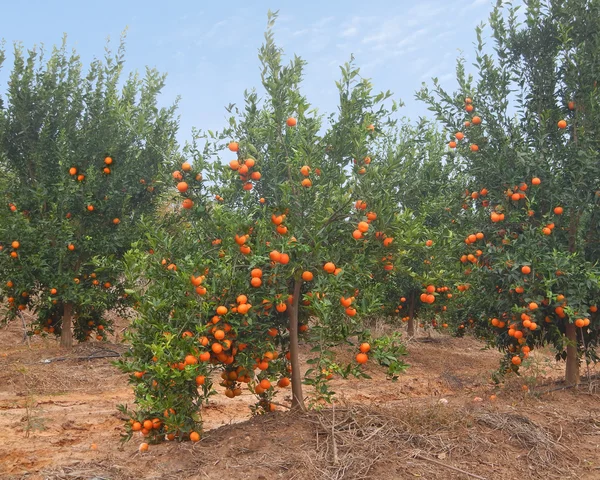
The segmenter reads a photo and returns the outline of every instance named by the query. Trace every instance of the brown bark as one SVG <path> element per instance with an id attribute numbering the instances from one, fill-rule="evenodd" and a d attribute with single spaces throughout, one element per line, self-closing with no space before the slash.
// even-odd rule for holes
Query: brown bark
<path id="1" fill-rule="evenodd" d="M 577 333 L 577 328 L 574 324 L 567 321 L 565 329 L 565 335 L 567 339 L 567 350 L 565 380 L 568 385 L 575 385 L 579 384 L 580 373 L 579 372 L 578 342 Z M 577 232 L 579 224 L 580 214 L 577 212 L 571 215 L 569 227 L 569 252 L 575 252 L 577 247 L 576 242 L 577 236 Z"/>
<path id="2" fill-rule="evenodd" d="M 73 344 L 72 317 L 72 309 L 73 305 L 70 303 L 66 303 L 63 307 L 62 327 L 60 345 L 61 348 L 72 348 Z"/>
<path id="3" fill-rule="evenodd" d="M 568 341 L 567 350 L 565 380 L 567 385 L 578 385 L 580 380 L 578 351 L 577 346 L 578 345 L 577 338 L 577 327 L 572 323 L 567 323 L 565 333 Z"/>
<path id="4" fill-rule="evenodd" d="M 291 406 L 292 410 L 305 410 L 299 356 L 298 334 L 299 328 L 298 316 L 300 299 L 301 280 L 297 278 L 294 283 L 293 300 L 289 315 L 290 351 L 290 359 L 292 370 L 292 402 Z"/>
<path id="5" fill-rule="evenodd" d="M 407 333 L 408 337 L 414 337 L 415 333 L 414 316 L 416 296 L 413 290 L 409 299 L 409 311 L 408 315 L 409 319 L 408 318 Z"/>

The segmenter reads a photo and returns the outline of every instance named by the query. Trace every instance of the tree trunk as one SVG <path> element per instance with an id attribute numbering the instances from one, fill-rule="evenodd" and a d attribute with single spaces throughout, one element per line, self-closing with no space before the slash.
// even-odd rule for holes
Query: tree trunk
<path id="1" fill-rule="evenodd" d="M 299 410 L 304 411 L 305 407 L 303 397 L 302 381 L 299 360 L 299 353 L 298 336 L 299 326 L 298 317 L 300 298 L 301 280 L 297 278 L 294 283 L 293 300 L 289 315 L 290 351 L 290 359 L 292 370 L 292 410 Z"/>
<path id="2" fill-rule="evenodd" d="M 73 344 L 72 319 L 72 307 L 73 307 L 71 303 L 66 303 L 63 307 L 62 327 L 60 345 L 61 348 L 72 348 Z"/>
<path id="3" fill-rule="evenodd" d="M 409 298 L 409 306 L 407 332 L 408 337 L 414 337 L 415 333 L 414 316 L 416 296 L 413 290 Z"/>
<path id="4" fill-rule="evenodd" d="M 577 327 L 572 323 L 566 323 L 566 336 L 568 341 L 567 348 L 566 367 L 565 380 L 567 385 L 578 385 L 580 377 L 579 372 L 579 362 L 577 344 L 578 346 L 577 335 Z"/>
<path id="5" fill-rule="evenodd" d="M 566 364 L 565 381 L 567 385 L 578 385 L 580 376 L 579 371 L 578 343 L 577 332 L 577 328 L 574 323 L 570 323 L 567 319 L 565 329 L 565 335 L 567 339 L 567 351 Z M 577 244 L 576 246 L 577 232 L 580 218 L 580 214 L 574 211 L 570 218 L 569 229 L 569 251 L 573 253 L 576 252 Z"/>

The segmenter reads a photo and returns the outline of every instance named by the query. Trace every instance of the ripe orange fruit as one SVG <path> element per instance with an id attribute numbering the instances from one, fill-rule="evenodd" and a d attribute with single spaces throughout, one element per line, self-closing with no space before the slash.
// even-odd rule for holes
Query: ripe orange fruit
<path id="1" fill-rule="evenodd" d="M 592 305 L 591 307 L 590 305 L 589 311 L 592 313 L 596 313 L 598 311 L 598 307 L 596 305 Z"/>
<path id="2" fill-rule="evenodd" d="M 282 377 L 277 383 L 279 387 L 284 388 L 290 385 L 290 379 L 287 377 Z"/>
<path id="3" fill-rule="evenodd" d="M 541 180 L 537 177 L 533 177 L 531 181 L 532 185 L 539 185 L 541 184 Z"/>
<path id="4" fill-rule="evenodd" d="M 289 255 L 286 253 L 281 253 L 280 256 L 279 263 L 282 263 L 280 264 L 285 265 L 289 263 L 290 259 Z"/>
<path id="5" fill-rule="evenodd" d="M 528 306 L 530 310 L 536 310 L 538 308 L 538 304 L 534 302 L 530 302 Z"/>
<path id="6" fill-rule="evenodd" d="M 559 129 L 565 129 L 567 126 L 567 122 L 564 120 L 560 120 L 557 124 Z"/>
<path id="7" fill-rule="evenodd" d="M 427 240 L 425 243 L 427 247 L 431 247 L 433 245 L 433 241 L 431 240 Z"/>
<path id="8" fill-rule="evenodd" d="M 132 431 L 141 431 L 142 427 L 141 423 L 136 421 L 132 424 Z"/>
<path id="9" fill-rule="evenodd" d="M 542 229 L 542 233 L 545 235 L 549 235 L 553 232 L 552 231 L 550 228 L 546 227 L 545 227 Z"/>
<path id="10" fill-rule="evenodd" d="M 314 276 L 312 272 L 308 271 L 304 271 L 302 274 L 302 279 L 307 282 L 309 282 L 313 280 Z"/>
<path id="11" fill-rule="evenodd" d="M 259 384 L 264 390 L 267 390 L 271 388 L 271 382 L 267 379 L 262 379 Z"/>
<path id="12" fill-rule="evenodd" d="M 69 174 L 72 176 L 76 175 L 77 173 L 77 168 L 73 167 L 72 166 L 69 170 Z"/>
<path id="13" fill-rule="evenodd" d="M 448 147 L 452 149 L 456 148 L 457 147 L 457 143 L 455 141 L 451 141 L 448 143 Z"/>
<path id="14" fill-rule="evenodd" d="M 250 175 L 251 179 L 256 181 L 261 179 L 262 176 L 260 172 L 256 171 L 255 171 Z"/>
<path id="15" fill-rule="evenodd" d="M 357 240 L 361 239 L 363 236 L 362 232 L 361 232 L 358 230 L 354 230 L 352 234 L 353 238 Z"/>
<path id="16" fill-rule="evenodd" d="M 464 134 L 462 132 L 458 132 L 455 134 L 455 138 L 458 140 L 460 140 L 464 139 Z"/>
<path id="17" fill-rule="evenodd" d="M 575 325 L 579 328 L 581 328 L 585 326 L 585 322 L 584 319 L 580 318 L 579 318 L 575 320 Z"/>
<path id="18" fill-rule="evenodd" d="M 353 308 L 351 307 L 347 307 L 349 308 L 346 308 L 345 312 L 348 316 L 352 317 L 356 315 L 357 311 Z"/>
<path id="19" fill-rule="evenodd" d="M 371 349 L 370 344 L 365 342 L 360 345 L 359 349 L 361 353 L 368 353 L 370 350 Z"/>
<path id="20" fill-rule="evenodd" d="M 568 105 L 567 104 L 569 110 L 573 110 L 575 109 L 575 105 L 574 101 L 570 101 L 569 100 Z"/>
<path id="21" fill-rule="evenodd" d="M 312 185 L 312 181 L 310 179 L 306 178 L 304 179 L 303 179 L 301 183 L 303 187 L 308 188 L 310 188 Z"/>
<path id="22" fill-rule="evenodd" d="M 228 311 L 227 307 L 223 306 L 218 306 L 216 310 L 217 315 L 225 315 Z"/>
<path id="23" fill-rule="evenodd" d="M 518 356 L 513 356 L 511 360 L 511 362 L 512 364 L 517 366 L 521 364 L 522 362 L 521 358 Z"/>
<path id="24" fill-rule="evenodd" d="M 471 144 L 470 147 L 471 151 L 476 152 L 480 149 L 479 148 L 478 145 L 475 144 Z"/>
<path id="25" fill-rule="evenodd" d="M 233 141 L 228 144 L 228 146 L 229 150 L 233 152 L 238 152 L 239 148 L 239 146 L 238 142 Z"/>
<path id="26" fill-rule="evenodd" d="M 113 159 L 109 156 L 107 156 L 106 158 L 105 156 L 104 163 L 107 165 L 111 165 L 113 163 Z"/>
<path id="27" fill-rule="evenodd" d="M 387 247 L 391 245 L 394 239 L 392 238 L 394 237 L 388 237 L 384 239 L 383 244 L 383 245 Z"/>
<path id="28" fill-rule="evenodd" d="M 229 163 L 231 169 L 234 170 L 238 170 L 240 166 L 238 160 L 231 160 Z"/>
<path id="29" fill-rule="evenodd" d="M 237 297 L 236 302 L 239 304 L 244 304 L 248 303 L 248 299 L 246 295 L 245 295 L 242 294 Z"/>
<path id="30" fill-rule="evenodd" d="M 531 273 L 531 267 L 526 265 L 521 268 L 521 272 L 526 275 Z"/>
<path id="31" fill-rule="evenodd" d="M 303 176 L 308 177 L 310 173 L 310 167 L 306 165 L 302 166 L 304 167 L 301 167 L 300 171 Z"/>
<path id="32" fill-rule="evenodd" d="M 69 249 L 67 250 L 73 251 L 75 250 L 75 246 L 73 244 L 69 244 L 67 248 Z"/>
<path id="33" fill-rule="evenodd" d="M 173 179 L 178 180 L 182 180 L 183 176 L 180 171 L 174 171 L 172 174 Z M 140 183 L 145 183 L 145 181 L 144 180 L 140 180 Z"/>
<path id="34" fill-rule="evenodd" d="M 94 206 L 92 205 L 88 205 L 87 208 L 87 210 L 91 212 L 94 211 Z"/>
<path id="35" fill-rule="evenodd" d="M 201 386 L 204 385 L 205 381 L 205 377 L 204 375 L 200 375 L 196 377 L 195 380 L 197 386 Z"/>
<path id="36" fill-rule="evenodd" d="M 296 118 L 290 117 L 289 117 L 286 122 L 287 126 L 292 127 L 296 126 L 297 122 Z"/>
<path id="37" fill-rule="evenodd" d="M 478 116 L 474 116 L 472 119 L 472 123 L 475 125 L 477 125 L 481 124 L 481 118 Z"/>
<path id="38" fill-rule="evenodd" d="M 110 168 L 106 167 L 103 168 L 103 173 L 107 175 L 111 173 L 111 172 Z"/>
<path id="39" fill-rule="evenodd" d="M 287 305 L 284 303 L 279 303 L 278 305 L 277 303 L 276 310 L 280 313 L 282 313 L 286 311 L 287 309 Z"/>
<path id="40" fill-rule="evenodd" d="M 468 97 L 466 97 L 465 100 L 465 104 L 470 104 L 472 103 L 472 99 Z"/>
<path id="41" fill-rule="evenodd" d="M 190 209 L 193 207 L 194 203 L 191 199 L 187 198 L 182 202 L 182 207 L 185 209 Z"/>
<path id="42" fill-rule="evenodd" d="M 149 448 L 149 447 L 148 443 L 141 443 L 139 447 L 139 451 L 142 453 L 147 452 Z"/>
<path id="43" fill-rule="evenodd" d="M 120 219 L 118 218 L 114 218 L 112 221 L 112 222 L 114 225 L 118 225 L 120 223 Z"/>
<path id="44" fill-rule="evenodd" d="M 352 301 L 355 300 L 351 297 L 345 298 L 347 297 L 341 297 L 340 300 L 342 307 L 346 307 L 346 308 L 352 305 Z"/>
<path id="45" fill-rule="evenodd" d="M 466 104 L 465 110 L 470 113 L 471 112 L 475 109 L 474 108 L 472 104 L 468 104 L 467 106 Z"/>
<path id="46" fill-rule="evenodd" d="M 191 171 L 192 167 L 190 163 L 186 162 L 184 162 L 181 167 L 182 170 L 186 172 L 187 172 Z"/>
<path id="47" fill-rule="evenodd" d="M 361 200 L 357 200 L 355 204 L 355 208 L 358 210 L 365 210 L 367 207 L 367 203 Z"/>
<path id="48" fill-rule="evenodd" d="M 179 182 L 177 185 L 177 190 L 181 193 L 185 193 L 188 189 L 188 184 L 185 182 Z"/>
<path id="49" fill-rule="evenodd" d="M 197 443 L 200 439 L 200 435 L 198 432 L 192 431 L 190 434 L 190 440 L 195 443 L 196 441 Z"/>
<path id="50" fill-rule="evenodd" d="M 560 215 L 562 214 L 564 210 L 563 207 L 559 206 L 558 206 L 553 209 L 553 210 L 556 215 Z"/>
<path id="51" fill-rule="evenodd" d="M 214 332 L 214 336 L 216 340 L 223 340 L 225 337 L 225 332 L 222 330 L 217 330 Z"/>
<path id="52" fill-rule="evenodd" d="M 332 262 L 328 262 L 324 265 L 323 269 L 328 273 L 334 273 L 334 272 L 336 268 L 334 263 Z"/>
<path id="53" fill-rule="evenodd" d="M 369 224 L 366 222 L 363 221 L 358 223 L 357 228 L 360 232 L 365 233 L 367 232 L 369 228 Z"/>
<path id="54" fill-rule="evenodd" d="M 199 357 L 200 361 L 205 362 L 209 360 L 210 360 L 210 352 L 203 352 L 203 353 L 199 355 Z"/>
<path id="55" fill-rule="evenodd" d="M 15 240 L 11 244 L 12 248 L 16 250 L 20 247 L 20 242 Z"/>
<path id="56" fill-rule="evenodd" d="M 146 430 L 151 430 L 153 428 L 153 424 L 151 420 L 145 420 L 143 423 L 143 428 L 148 429 Z"/>
<path id="57" fill-rule="evenodd" d="M 367 354 L 363 353 L 358 353 L 355 358 L 358 364 L 364 364 L 368 361 L 368 357 Z"/>
<path id="58" fill-rule="evenodd" d="M 261 269 L 257 268 L 256 268 L 251 271 L 251 277 L 258 277 L 258 278 L 262 277 L 263 273 Z"/>

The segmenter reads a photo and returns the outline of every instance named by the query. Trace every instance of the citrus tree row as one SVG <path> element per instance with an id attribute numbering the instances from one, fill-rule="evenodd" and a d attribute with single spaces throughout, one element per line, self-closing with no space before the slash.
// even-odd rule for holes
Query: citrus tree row
<path id="1" fill-rule="evenodd" d="M 425 88 L 420 94 L 452 135 L 447 147 L 461 167 L 467 189 L 456 193 L 455 228 L 463 240 L 460 260 L 469 283 L 476 285 L 476 295 L 470 299 L 467 315 L 473 314 L 478 321 L 477 330 L 506 353 L 502 371 L 516 371 L 535 347 L 550 344 L 556 348 L 557 358 L 566 359 L 566 381 L 571 384 L 579 383 L 579 366 L 582 360 L 595 361 L 600 323 L 597 312 L 600 299 L 599 241 L 600 237 L 600 137 L 598 109 L 600 98 L 594 66 L 600 57 L 600 49 L 597 45 L 599 20 L 587 11 L 590 2 L 572 1 L 559 4 L 551 3 L 526 8 L 527 24 L 520 27 L 515 21 L 516 9 L 496 7 L 489 18 L 497 55 L 485 52 L 480 29 L 477 53 L 477 80 L 465 75 L 464 62 L 457 64 L 459 92 L 450 95 L 436 82 L 432 92 Z"/>
<path id="2" fill-rule="evenodd" d="M 34 315 L 30 334 L 60 335 L 62 347 L 71 347 L 74 333 L 77 340 L 104 339 L 112 324 L 104 314 L 110 308 L 124 314 L 128 301 L 120 283 L 118 260 L 138 235 L 136 223 L 142 213 L 154 211 L 163 185 L 154 180 L 176 154 L 174 109 L 157 109 L 156 102 L 165 77 L 150 69 L 143 80 L 135 74 L 122 81 L 123 43 L 115 56 L 108 52 L 105 59 L 93 61 L 86 74 L 76 52 L 68 54 L 64 41 L 62 47 L 55 49 L 46 61 L 39 50 L 33 49 L 25 55 L 21 46 L 16 45 L 14 63 L 5 97 L 0 99 L 0 169 L 5 179 L 0 197 L 0 295 L 6 320 L 26 311 Z"/>

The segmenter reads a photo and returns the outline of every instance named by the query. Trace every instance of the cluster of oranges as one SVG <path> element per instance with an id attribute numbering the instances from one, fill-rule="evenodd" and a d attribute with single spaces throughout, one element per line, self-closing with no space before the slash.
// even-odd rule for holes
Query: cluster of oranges
<path id="1" fill-rule="evenodd" d="M 465 138 L 465 134 L 460 131 L 454 134 L 455 140 L 451 140 L 448 144 L 449 148 L 453 149 L 457 148 L 459 142 Z M 480 116 L 474 115 L 470 120 L 466 120 L 464 123 L 465 128 L 471 127 L 473 125 L 479 125 L 483 122 Z M 465 100 L 465 109 L 470 115 L 474 111 L 474 107 L 471 99 L 467 97 Z M 469 147 L 472 152 L 475 152 L 479 151 L 479 147 L 477 144 L 471 143 Z"/>
<path id="2" fill-rule="evenodd" d="M 172 177 L 177 183 L 176 188 L 183 196 L 187 195 L 190 187 L 189 182 L 193 179 L 197 182 L 203 181 L 201 173 L 194 174 L 192 171 L 192 165 L 185 161 L 181 166 L 181 171 L 177 170 L 172 173 Z M 195 205 L 192 199 L 186 196 L 181 204 L 184 209 L 190 209 Z"/>
<path id="3" fill-rule="evenodd" d="M 254 185 L 250 180 L 256 181 L 260 180 L 262 176 L 260 172 L 254 169 L 256 162 L 254 158 L 248 158 L 242 162 L 236 159 L 229 162 L 230 169 L 238 172 L 240 181 L 242 182 L 244 190 L 249 191 L 253 189 Z M 239 146 L 237 142 L 231 142 L 229 145 L 229 149 L 234 152 L 239 152 Z"/>

